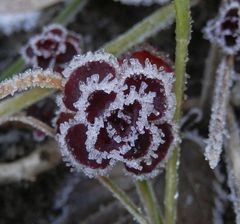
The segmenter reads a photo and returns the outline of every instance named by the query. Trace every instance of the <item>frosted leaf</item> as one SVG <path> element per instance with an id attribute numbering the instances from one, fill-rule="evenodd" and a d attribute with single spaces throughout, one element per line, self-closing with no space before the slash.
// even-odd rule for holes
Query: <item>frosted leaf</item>
<path id="1" fill-rule="evenodd" d="M 217 43 L 222 49 L 225 53 L 230 54 L 236 54 L 240 49 L 240 16 L 239 14 L 240 2 L 236 0 L 229 0 L 231 1 L 227 1 L 220 7 L 218 16 L 214 19 L 209 21 L 204 29 L 205 37 L 213 43 Z"/>
<path id="2" fill-rule="evenodd" d="M 207 144 L 205 150 L 205 156 L 207 160 L 209 160 L 210 167 L 213 169 L 216 167 L 220 159 L 220 155 L 222 151 L 224 140 L 226 133 L 226 118 L 227 106 L 229 101 L 230 89 L 232 82 L 233 71 L 229 71 L 224 58 L 218 67 L 217 74 L 215 85 L 215 88 L 212 107 L 211 111 L 212 111 L 210 120 L 209 129 L 209 133 L 208 138 L 206 141 Z"/>
<path id="3" fill-rule="evenodd" d="M 54 72 L 50 70 L 34 69 L 36 70 L 28 70 L 23 73 L 21 73 L 8 80 L 6 80 L 0 83 L 0 99 L 1 99 L 9 95 L 13 95 L 17 92 L 26 90 L 29 88 L 36 87 L 47 88 L 62 89 L 63 87 L 63 80 L 62 76 L 58 73 Z"/>
<path id="4" fill-rule="evenodd" d="M 119 1 L 125 4 L 132 5 L 143 5 L 148 6 L 154 4 L 163 4 L 168 2 L 171 0 L 116 0 L 114 1 Z"/>
<path id="5" fill-rule="evenodd" d="M 33 12 L 29 12 L 12 14 L 1 14 L 0 17 L 0 29 L 4 34 L 9 35 L 13 33 L 14 32 L 22 30 L 27 31 L 28 31 L 37 25 L 37 23 L 40 17 L 41 13 L 37 11 Z"/>

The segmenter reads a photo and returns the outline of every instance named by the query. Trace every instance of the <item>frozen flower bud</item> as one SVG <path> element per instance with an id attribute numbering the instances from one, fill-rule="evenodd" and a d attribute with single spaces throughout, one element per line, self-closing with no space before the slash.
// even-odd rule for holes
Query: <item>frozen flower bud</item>
<path id="1" fill-rule="evenodd" d="M 237 0 L 233 0 L 229 1 L 226 1 L 220 9 L 219 12 L 218 16 L 214 19 L 209 21 L 205 29 L 205 34 L 206 38 L 210 40 L 213 43 L 217 43 L 222 49 L 226 54 L 236 54 L 240 49 L 240 13 L 239 9 L 240 7 L 240 2 Z"/>
<path id="2" fill-rule="evenodd" d="M 161 59 L 147 52 L 143 52 L 144 54 L 137 52 L 120 63 L 113 55 L 101 51 L 94 53 L 90 52 L 86 54 L 75 57 L 63 73 L 67 80 L 65 84 L 64 91 L 58 102 L 60 109 L 57 121 L 58 134 L 57 138 L 64 158 L 75 170 L 81 170 L 88 176 L 93 177 L 100 175 L 106 175 L 116 162 L 121 162 L 125 164 L 126 169 L 126 173 L 131 175 L 138 179 L 142 179 L 155 176 L 159 173 L 160 168 L 164 163 L 169 153 L 171 144 L 174 138 L 173 129 L 172 116 L 175 109 L 175 98 L 172 92 L 173 75 L 170 71 L 170 66 Z M 154 65 L 150 62 L 154 60 Z"/>
<path id="3" fill-rule="evenodd" d="M 48 68 L 52 68 L 56 71 L 61 72 L 64 68 L 66 63 L 72 59 L 74 55 L 81 53 L 80 46 L 81 40 L 79 35 L 73 32 L 68 31 L 64 27 L 60 25 L 53 24 L 44 28 L 42 33 L 30 39 L 26 46 L 22 49 L 21 53 L 27 64 L 33 66 L 34 68 L 39 67 L 44 69 Z"/>

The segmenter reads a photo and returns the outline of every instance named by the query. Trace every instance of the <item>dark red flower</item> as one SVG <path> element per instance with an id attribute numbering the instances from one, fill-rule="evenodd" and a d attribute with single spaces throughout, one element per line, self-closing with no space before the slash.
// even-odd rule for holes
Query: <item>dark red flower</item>
<path id="1" fill-rule="evenodd" d="M 206 36 L 211 42 L 219 44 L 222 48 L 225 53 L 230 54 L 234 54 L 240 50 L 240 44 L 239 46 L 240 40 L 240 12 L 239 14 L 240 2 L 237 0 L 229 0 L 231 1 L 226 1 L 220 8 L 218 16 L 214 19 L 208 22 L 207 27 L 206 25 L 205 32 Z"/>
<path id="2" fill-rule="evenodd" d="M 45 69 L 52 68 L 56 71 L 61 72 L 64 68 L 66 63 L 72 59 L 74 55 L 81 53 L 80 46 L 80 37 L 75 33 L 67 31 L 63 26 L 54 24 L 48 26 L 44 28 L 43 32 L 39 35 L 38 35 L 33 38 L 31 38 L 27 45 L 22 49 L 22 53 L 23 57 L 27 63 L 34 67 L 39 67 Z"/>
<path id="3" fill-rule="evenodd" d="M 149 176 L 155 176 L 158 172 L 169 151 L 170 145 L 173 141 L 172 122 L 172 117 L 174 110 L 174 97 L 171 91 L 173 79 L 172 73 L 165 72 L 170 69 L 165 65 L 164 69 L 160 68 L 164 63 L 157 60 L 153 54 L 152 59 L 143 64 L 143 57 L 136 58 L 139 53 L 135 53 L 135 57 L 121 63 L 111 55 L 100 51 L 95 53 L 89 53 L 85 55 L 80 55 L 73 60 L 63 73 L 67 79 L 62 97 L 59 101 L 62 109 L 57 120 L 58 136 L 62 153 L 65 158 L 75 169 L 84 171 L 88 176 L 105 175 L 115 162 L 120 161 L 124 163 L 127 171 L 137 178 L 144 178 Z M 153 58 L 157 66 L 153 65 L 151 61 Z"/>

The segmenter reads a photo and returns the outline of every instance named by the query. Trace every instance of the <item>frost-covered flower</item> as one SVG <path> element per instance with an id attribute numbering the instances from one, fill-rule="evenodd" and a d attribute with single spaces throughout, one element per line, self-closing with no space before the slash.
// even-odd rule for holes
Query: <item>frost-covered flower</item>
<path id="1" fill-rule="evenodd" d="M 148 6 L 154 4 L 164 4 L 170 1 L 171 0 L 116 0 L 114 1 L 119 1 L 123 3 L 123 4 L 134 5 L 143 5 Z"/>
<path id="2" fill-rule="evenodd" d="M 237 0 L 230 0 L 225 2 L 222 7 L 221 6 L 219 12 L 218 16 L 214 19 L 209 21 L 206 26 L 205 31 L 206 38 L 210 40 L 211 42 L 216 43 L 220 46 L 221 46 L 223 51 L 228 54 L 236 54 L 240 49 L 240 9 L 239 11 L 240 6 L 240 2 Z"/>
<path id="3" fill-rule="evenodd" d="M 93 53 L 89 53 L 75 57 L 63 73 L 67 80 L 66 81 L 63 94 L 58 99 L 58 103 L 60 110 L 58 118 L 56 122 L 59 134 L 57 136 L 62 153 L 66 161 L 76 170 L 83 170 L 85 174 L 91 177 L 98 175 L 106 175 L 116 162 L 123 162 L 126 168 L 127 173 L 131 174 L 140 179 L 151 176 L 152 177 L 158 174 L 160 168 L 164 163 L 170 150 L 170 146 L 173 141 L 173 127 L 172 118 L 175 107 L 175 99 L 172 92 L 173 74 L 169 72 L 170 68 L 161 58 L 157 58 L 149 52 L 145 51 L 133 52 L 132 56 L 122 62 L 113 56 L 102 51 Z M 155 64 L 150 63 L 154 58 Z"/>
<path id="4" fill-rule="evenodd" d="M 64 68 L 66 63 L 70 61 L 73 57 L 75 55 L 81 52 L 80 47 L 80 43 L 81 41 L 80 36 L 73 32 L 70 32 L 60 25 L 53 24 L 44 28 L 43 32 L 35 37 L 31 38 L 27 45 L 22 49 L 21 53 L 27 64 L 29 64 L 35 68 L 38 67 L 45 69 L 48 68 L 52 68 L 56 71 L 62 71 Z"/>

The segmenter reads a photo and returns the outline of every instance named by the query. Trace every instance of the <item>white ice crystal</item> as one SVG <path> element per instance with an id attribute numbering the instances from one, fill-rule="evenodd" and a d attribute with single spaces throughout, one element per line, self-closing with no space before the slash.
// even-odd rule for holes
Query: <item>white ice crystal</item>
<path id="1" fill-rule="evenodd" d="M 14 32 L 22 30 L 27 31 L 35 27 L 40 17 L 41 13 L 37 11 L 33 12 L 29 12 L 13 14 L 1 14 L 0 17 L 0 29 L 4 34 L 9 35 Z"/>
<path id="2" fill-rule="evenodd" d="M 216 167 L 220 159 L 220 155 L 222 151 L 224 140 L 226 134 L 226 130 L 225 126 L 226 122 L 226 115 L 229 97 L 230 93 L 230 89 L 232 82 L 233 71 L 227 71 L 225 58 L 223 59 L 218 68 L 215 86 L 215 91 L 213 100 L 212 111 L 210 121 L 209 130 L 209 134 L 208 138 L 206 142 L 207 144 L 205 150 L 205 156 L 207 160 L 209 160 L 210 167 L 213 169 Z"/>
<path id="3" fill-rule="evenodd" d="M 148 6 L 154 4 L 164 4 L 170 1 L 171 0 L 116 0 L 114 1 L 119 1 L 124 4 L 131 5 L 143 5 Z"/>

